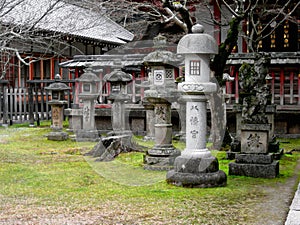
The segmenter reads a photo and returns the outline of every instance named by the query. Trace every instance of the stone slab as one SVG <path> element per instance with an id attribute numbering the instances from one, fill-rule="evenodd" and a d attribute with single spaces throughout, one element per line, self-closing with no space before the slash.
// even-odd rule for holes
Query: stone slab
<path id="1" fill-rule="evenodd" d="M 300 225 L 300 211 L 299 211 L 291 210 L 293 211 L 289 211 L 287 219 L 285 223 L 285 225 Z"/>
<path id="2" fill-rule="evenodd" d="M 256 153 L 263 154 L 268 153 L 268 149 L 269 135 L 267 131 L 253 130 L 242 130 L 241 133 L 241 153 L 245 153 L 256 154 Z"/>
<path id="3" fill-rule="evenodd" d="M 176 150 L 173 146 L 173 145 L 169 144 L 171 145 L 165 145 L 155 146 L 151 149 L 147 151 L 147 154 L 153 156 L 163 157 L 167 157 L 173 154 L 176 154 L 178 150 Z"/>
<path id="4" fill-rule="evenodd" d="M 50 133 L 46 135 L 48 140 L 59 141 L 64 141 L 68 139 L 69 135 L 65 132 L 61 132 L 63 131 L 59 132 L 50 132 Z"/>
<path id="5" fill-rule="evenodd" d="M 300 223 L 300 189 L 300 185 L 299 183 L 298 188 L 295 194 L 291 205 L 290 208 L 285 224 L 286 225 L 299 225 Z"/>
<path id="6" fill-rule="evenodd" d="M 167 182 L 174 185 L 183 187 L 198 188 L 220 187 L 226 186 L 227 181 L 227 177 L 225 173 L 224 172 L 220 170 L 216 172 L 212 173 L 200 173 L 196 174 L 192 173 L 188 173 L 176 172 L 175 170 L 171 170 L 167 172 L 166 180 Z"/>
<path id="7" fill-rule="evenodd" d="M 76 141 L 81 142 L 89 141 L 90 142 L 97 142 L 101 139 L 100 138 L 99 134 L 97 130 L 77 130 L 75 131 L 76 137 Z"/>
<path id="8" fill-rule="evenodd" d="M 279 173 L 279 163 L 278 161 L 274 161 L 270 164 L 249 164 L 239 163 L 233 162 L 229 164 L 229 175 L 244 176 L 266 178 L 275 178 Z"/>
<path id="9" fill-rule="evenodd" d="M 241 129 L 244 130 L 260 131 L 269 131 L 271 128 L 271 124 L 250 124 L 244 123 L 246 124 L 241 124 Z"/>
<path id="10" fill-rule="evenodd" d="M 230 151 L 227 151 L 226 154 L 226 159 L 231 160 L 235 159 L 235 158 L 238 153 Z"/>
<path id="11" fill-rule="evenodd" d="M 261 154 L 236 154 L 235 159 L 237 160 L 234 162 L 238 163 L 255 164 L 271 164 L 273 162 L 274 158 L 272 154 L 265 154 L 267 155 Z"/>
<path id="12" fill-rule="evenodd" d="M 298 187 L 298 188 L 295 194 L 294 198 L 290 207 L 291 210 L 295 210 L 300 211 L 300 183 Z M 300 224 L 300 220 L 299 218 L 299 222 Z"/>

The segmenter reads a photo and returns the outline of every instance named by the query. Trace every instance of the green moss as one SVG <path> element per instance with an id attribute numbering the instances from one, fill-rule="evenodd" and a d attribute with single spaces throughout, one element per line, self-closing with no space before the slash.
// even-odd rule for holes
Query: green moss
<path id="1" fill-rule="evenodd" d="M 115 160 L 111 162 L 95 162 L 95 159 L 85 157 L 79 152 L 85 152 L 91 149 L 96 143 L 78 143 L 70 141 L 61 142 L 49 141 L 43 136 L 49 132 L 49 128 L 9 128 L 0 130 L 0 175 L 1 179 L 0 186 L 0 207 L 4 207 L 9 203 L 11 208 L 18 212 L 20 204 L 29 209 L 37 209 L 44 206 L 57 208 L 62 207 L 69 212 L 83 213 L 87 210 L 111 210 L 114 217 L 125 212 L 127 216 L 135 218 L 136 212 L 140 214 L 137 220 L 141 221 L 145 224 L 152 224 L 156 221 L 161 220 L 163 225 L 167 220 L 178 224 L 196 223 L 225 224 L 252 224 L 258 214 L 255 205 L 265 200 L 266 194 L 263 190 L 267 187 L 276 187 L 280 183 L 285 183 L 295 172 L 295 167 L 300 154 L 285 155 L 280 162 L 280 177 L 273 179 L 261 179 L 246 177 L 228 176 L 228 182 L 227 187 L 207 189 L 192 189 L 173 186 L 165 182 L 166 171 L 145 171 L 142 166 L 143 153 L 134 152 L 122 154 Z M 212 154 L 218 158 L 221 169 L 227 173 L 229 160 L 225 160 L 225 152 L 212 151 Z M 283 147 L 298 148 L 299 140 L 284 140 L 290 143 L 282 143 Z M 149 147 L 153 146 L 154 142 L 143 142 L 141 137 L 135 138 L 139 144 Z M 185 146 L 183 142 L 174 142 L 178 149 L 183 150 Z"/>

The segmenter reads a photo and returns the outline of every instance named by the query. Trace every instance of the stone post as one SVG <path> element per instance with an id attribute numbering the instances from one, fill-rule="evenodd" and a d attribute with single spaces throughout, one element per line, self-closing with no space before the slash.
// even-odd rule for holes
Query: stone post
<path id="1" fill-rule="evenodd" d="M 219 165 L 217 160 L 206 147 L 207 125 L 207 96 L 205 95 L 216 91 L 216 84 L 210 82 L 210 56 L 219 52 L 214 38 L 207 34 L 203 34 L 204 30 L 202 25 L 196 24 L 192 29 L 193 33 L 184 36 L 178 44 L 177 53 L 185 55 L 185 81 L 178 84 L 178 87 L 184 94 L 181 99 L 186 102 L 186 147 L 180 156 L 175 159 L 174 169 L 167 173 L 167 182 L 178 186 L 189 187 L 210 187 L 225 186 L 227 179 L 226 175 L 223 171 L 219 170 Z"/>
<path id="2" fill-rule="evenodd" d="M 80 88 L 80 92 L 78 95 L 79 100 L 83 104 L 82 111 L 82 129 L 76 130 L 76 141 L 99 141 L 100 139 L 95 123 L 95 102 L 99 94 L 97 85 L 100 80 L 92 71 L 92 68 L 87 68 L 85 72 L 75 81 L 79 83 Z"/>
<path id="3" fill-rule="evenodd" d="M 146 110 L 146 137 L 145 135 L 144 140 L 155 140 L 155 129 L 154 124 L 155 126 L 155 121 L 154 106 L 148 102 L 144 100 L 143 105 Z"/>
<path id="4" fill-rule="evenodd" d="M 53 140 L 60 141 L 65 140 L 69 137 L 67 133 L 62 131 L 63 127 L 63 117 L 64 105 L 68 104 L 67 103 L 65 99 L 65 91 L 71 89 L 65 84 L 60 82 L 60 76 L 58 73 L 55 77 L 55 82 L 51 84 L 47 87 L 44 89 L 51 91 L 51 95 L 52 99 L 48 102 L 51 107 L 51 114 L 52 126 L 51 126 L 53 131 L 48 134 L 47 136 L 48 140 Z"/>

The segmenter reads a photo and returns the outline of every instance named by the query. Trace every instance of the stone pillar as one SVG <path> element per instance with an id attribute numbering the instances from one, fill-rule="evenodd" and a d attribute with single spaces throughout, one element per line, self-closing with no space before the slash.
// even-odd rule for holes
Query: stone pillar
<path id="1" fill-rule="evenodd" d="M 154 106 L 151 104 L 147 102 L 143 102 L 143 105 L 146 110 L 146 137 L 145 135 L 144 140 L 155 140 L 155 129 L 154 124 L 155 126 L 155 121 Z"/>
<path id="2" fill-rule="evenodd" d="M 186 103 L 181 97 L 179 100 L 180 106 L 179 111 L 180 125 L 180 129 L 179 136 L 181 141 L 186 141 Z"/>
<path id="3" fill-rule="evenodd" d="M 218 159 L 211 155 L 210 151 L 206 148 L 207 110 L 206 106 L 207 102 L 206 94 L 208 94 L 216 91 L 216 84 L 210 82 L 210 71 L 209 64 L 210 60 L 209 56 L 217 53 L 217 46 L 213 37 L 203 33 L 203 26 L 199 25 L 195 25 L 192 29 L 194 34 L 189 34 L 183 37 L 180 41 L 177 48 L 177 53 L 185 55 L 185 81 L 178 84 L 178 88 L 185 94 L 181 97 L 186 103 L 186 147 L 179 157 L 175 158 L 174 169 L 167 173 L 167 182 L 178 186 L 189 187 L 210 187 L 225 186 L 227 179 L 226 174 L 219 169 Z"/>

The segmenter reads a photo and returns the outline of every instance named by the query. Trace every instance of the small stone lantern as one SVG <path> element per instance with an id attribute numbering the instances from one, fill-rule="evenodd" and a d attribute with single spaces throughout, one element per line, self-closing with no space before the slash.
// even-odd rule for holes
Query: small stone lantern
<path id="1" fill-rule="evenodd" d="M 115 135 L 128 134 L 129 130 L 129 126 L 126 122 L 126 116 L 125 103 L 130 100 L 130 98 L 126 92 L 126 85 L 132 81 L 132 75 L 128 73 L 123 72 L 121 69 L 116 69 L 110 73 L 105 75 L 103 79 L 105 82 L 109 82 L 111 85 L 111 91 L 109 97 L 108 95 L 108 100 L 112 101 L 113 102 L 112 107 L 112 123 L 113 131 Z"/>
<path id="2" fill-rule="evenodd" d="M 217 44 L 212 36 L 203 33 L 204 29 L 202 25 L 197 24 L 192 27 L 192 34 L 187 34 L 178 42 L 177 53 L 185 55 L 185 81 L 178 84 L 178 87 L 184 94 L 181 99 L 186 102 L 186 147 L 179 157 L 175 158 L 174 169 L 167 173 L 167 182 L 178 186 L 189 187 L 210 187 L 225 186 L 227 179 L 226 175 L 223 171 L 219 170 L 218 160 L 211 153 L 206 147 L 207 123 L 207 99 L 206 95 L 216 91 L 216 84 L 210 81 L 210 56 L 216 54 L 218 50 Z"/>
<path id="3" fill-rule="evenodd" d="M 86 68 L 85 73 L 75 80 L 79 83 L 80 89 L 78 96 L 79 100 L 83 103 L 82 112 L 82 129 L 76 131 L 76 141 L 99 141 L 99 135 L 95 123 L 95 102 L 99 94 L 98 91 L 98 83 L 100 82 L 100 78 L 96 76 L 96 74 L 92 72 L 92 68 Z"/>
<path id="4" fill-rule="evenodd" d="M 55 77 L 55 82 L 51 84 L 47 87 L 45 89 L 50 91 L 51 93 L 51 101 L 49 101 L 49 105 L 51 106 L 51 110 L 52 116 L 51 115 L 52 122 L 52 126 L 53 132 L 50 132 L 47 136 L 48 140 L 65 140 L 69 137 L 67 133 L 62 131 L 63 127 L 63 114 L 64 106 L 67 102 L 65 99 L 65 91 L 70 90 L 70 87 L 69 87 L 65 84 L 59 81 L 61 80 L 59 73 Z"/>
<path id="5" fill-rule="evenodd" d="M 179 98 L 179 92 L 177 91 L 174 76 L 176 67 L 182 60 L 182 58 L 174 53 L 167 51 L 162 48 L 166 46 L 166 38 L 160 35 L 154 39 L 154 47 L 158 49 L 145 56 L 143 62 L 145 66 L 149 67 L 150 71 L 149 75 L 150 89 L 145 91 L 145 99 L 154 106 L 155 126 L 154 124 L 155 145 L 152 149 L 148 150 L 144 158 L 144 168 L 148 170 L 170 170 L 173 166 L 175 158 L 180 155 L 180 151 L 174 148 L 172 144 L 172 134 L 171 111 L 171 104 Z"/>

